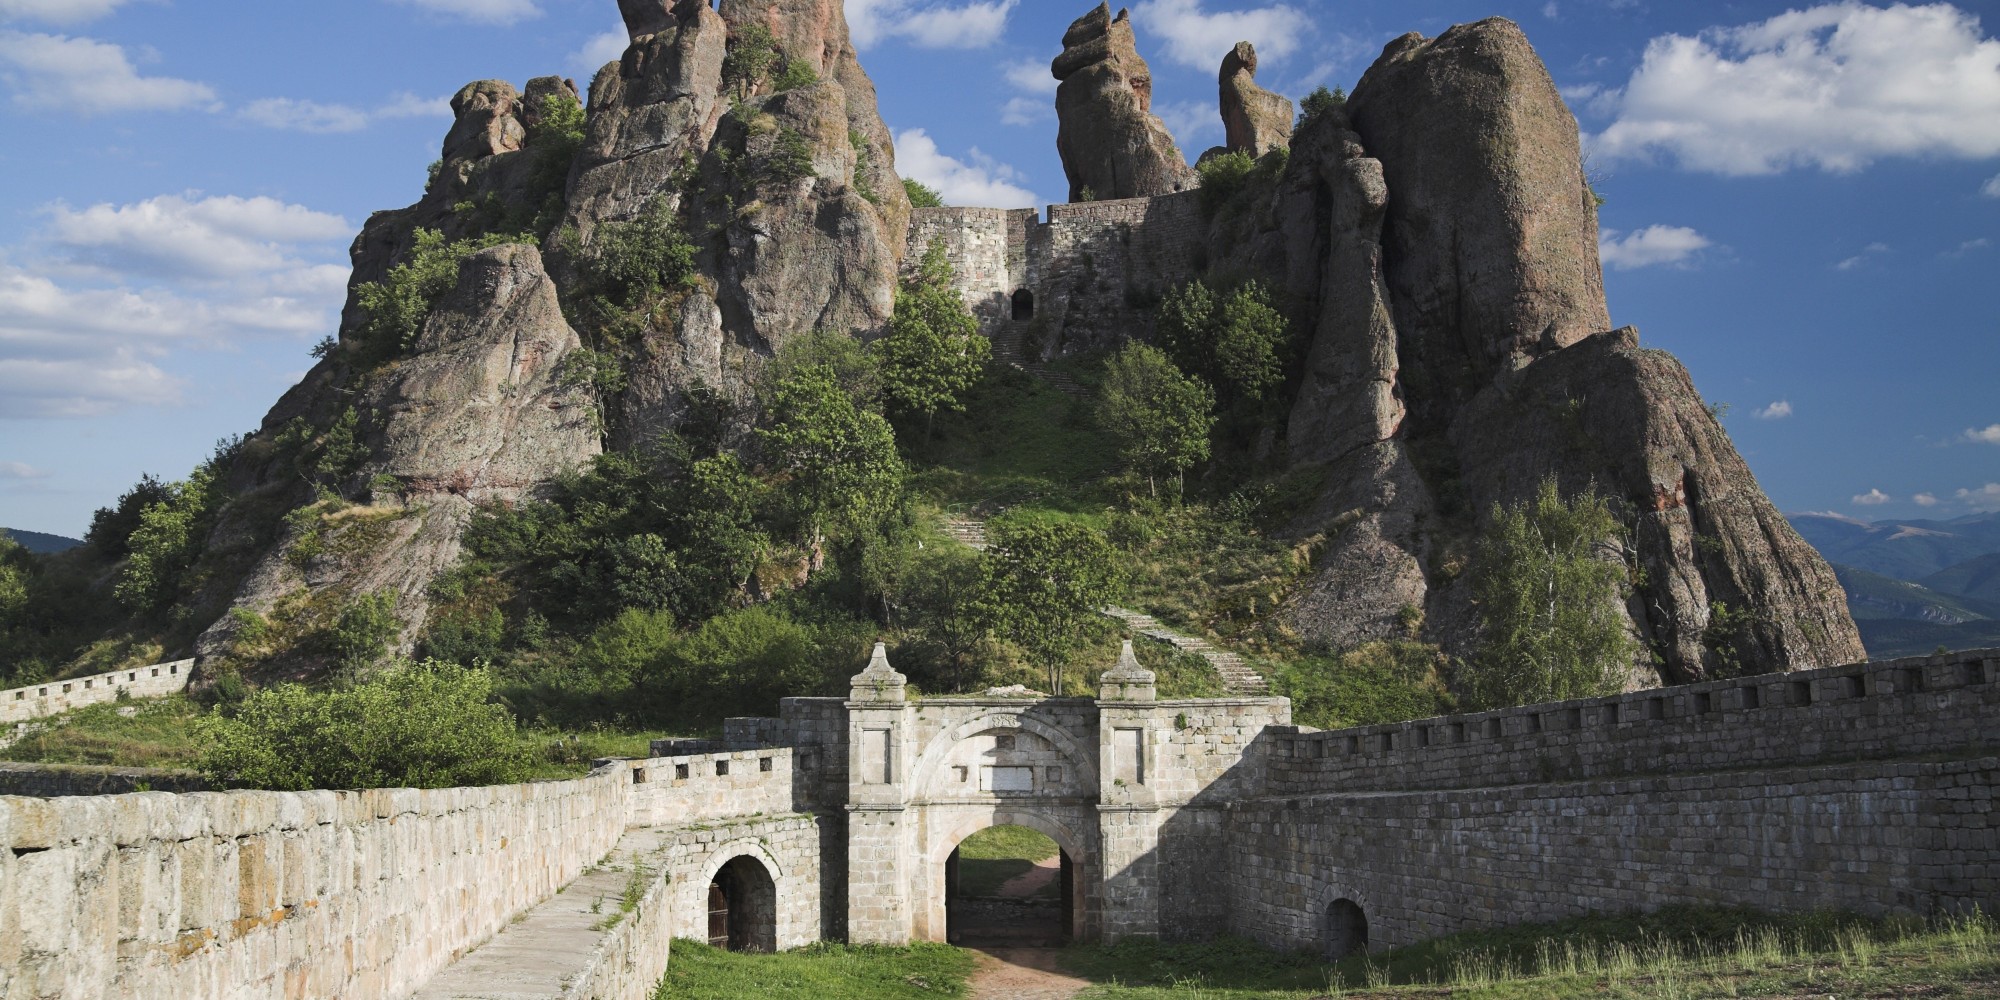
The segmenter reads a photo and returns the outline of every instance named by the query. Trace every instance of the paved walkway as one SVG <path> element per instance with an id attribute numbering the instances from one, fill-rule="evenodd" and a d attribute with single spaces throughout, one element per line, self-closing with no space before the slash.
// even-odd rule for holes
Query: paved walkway
<path id="1" fill-rule="evenodd" d="M 1059 855 L 1039 861 L 1027 871 L 1006 881 L 996 888 L 996 892 L 1000 897 L 1019 898 L 1031 897 L 1044 888 L 1053 884 L 1059 878 L 1061 861 Z"/>
<path id="2" fill-rule="evenodd" d="M 978 966 L 969 983 L 971 1000 L 1070 1000 L 1092 983 L 1060 973 L 1056 965 L 1057 950 L 1048 948 L 992 948 L 975 950 L 978 955 Z"/>

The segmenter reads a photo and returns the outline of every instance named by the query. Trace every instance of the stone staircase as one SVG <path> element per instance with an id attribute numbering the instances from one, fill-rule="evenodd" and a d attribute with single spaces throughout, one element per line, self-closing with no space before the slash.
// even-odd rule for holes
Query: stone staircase
<path id="1" fill-rule="evenodd" d="M 1132 610 L 1114 606 L 1103 609 L 1103 614 L 1121 622 L 1134 634 L 1173 646 L 1177 650 L 1202 657 L 1213 666 L 1232 695 L 1247 696 L 1263 696 L 1269 693 L 1268 681 L 1248 666 L 1241 656 L 1218 648 L 1206 640 L 1181 634 L 1165 626 L 1152 616 Z"/>
<path id="2" fill-rule="evenodd" d="M 1086 399 L 1091 396 L 1091 392 L 1067 374 L 1038 361 L 1029 360 L 1025 348 L 1025 339 L 1029 324 L 1021 321 L 1004 321 L 994 332 L 992 338 L 993 355 L 996 361 L 1032 375 L 1073 398 Z"/>
<path id="3" fill-rule="evenodd" d="M 988 546 L 984 521 L 971 518 L 959 517 L 948 517 L 944 522 L 945 533 L 955 540 L 975 550 L 984 551 Z"/>

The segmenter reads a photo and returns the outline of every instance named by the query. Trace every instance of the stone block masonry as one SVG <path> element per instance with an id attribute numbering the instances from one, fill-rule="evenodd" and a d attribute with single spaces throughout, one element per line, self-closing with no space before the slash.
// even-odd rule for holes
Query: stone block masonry
<path id="1" fill-rule="evenodd" d="M 87 677 L 48 682 L 0 692 L 0 725 L 17 724 L 93 705 L 117 701 L 121 696 L 129 698 L 156 698 L 178 693 L 186 688 L 195 662 L 191 659 L 121 670 Z"/>

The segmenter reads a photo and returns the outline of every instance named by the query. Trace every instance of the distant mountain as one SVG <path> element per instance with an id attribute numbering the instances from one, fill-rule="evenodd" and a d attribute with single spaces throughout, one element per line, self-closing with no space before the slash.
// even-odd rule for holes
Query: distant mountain
<path id="1" fill-rule="evenodd" d="M 17 529 L 0 528 L 0 533 L 10 537 L 29 551 L 40 554 L 56 553 L 75 548 L 84 544 L 81 540 L 56 535 Z"/>
<path id="2" fill-rule="evenodd" d="M 1958 650 L 2000 647 L 2000 621 L 1974 621 L 1951 625 L 1909 620 L 1858 620 L 1857 625 L 1870 658 L 1881 659 L 1931 654 L 1941 647 L 1950 650 Z"/>
<path id="3" fill-rule="evenodd" d="M 2000 553 L 1990 553 L 1957 564 L 1923 579 L 1921 583 L 1931 590 L 1989 602 L 2000 603 Z"/>
<path id="4" fill-rule="evenodd" d="M 1857 621 L 1908 620 L 1953 625 L 1975 621 L 2000 620 L 2000 605 L 1940 591 L 1921 584 L 1892 578 L 1835 562 L 1833 569 L 1848 597 L 1849 609 Z"/>
<path id="5" fill-rule="evenodd" d="M 2000 553 L 2000 513 L 1978 514 L 1946 521 L 1912 520 L 1866 522 L 1836 514 L 1808 513 L 1788 516 L 1795 529 L 1829 561 L 1897 579 L 1917 582 L 1954 566 L 1985 555 Z"/>

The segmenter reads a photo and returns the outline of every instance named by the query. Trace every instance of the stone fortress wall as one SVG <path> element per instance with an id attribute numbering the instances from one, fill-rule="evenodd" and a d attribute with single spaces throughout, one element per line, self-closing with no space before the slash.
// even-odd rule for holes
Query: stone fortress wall
<path id="1" fill-rule="evenodd" d="M 12 725 L 93 705 L 113 702 L 122 698 L 154 698 L 178 693 L 187 687 L 195 660 L 189 659 L 0 691 L 0 725 Z"/>
<path id="2" fill-rule="evenodd" d="M 733 720 L 704 752 L 605 762 L 586 779 L 435 791 L 159 793 L 0 802 L 0 996 L 407 997 L 448 968 L 535 933 L 548 906 L 594 892 L 598 901 L 645 889 L 631 913 L 610 921 L 579 910 L 571 930 L 582 967 L 569 979 L 606 996 L 646 996 L 675 936 L 707 938 L 707 885 L 727 866 L 750 864 L 768 877 L 756 947 L 791 947 L 822 938 L 890 942 L 944 937 L 943 868 L 962 837 L 993 824 L 1018 823 L 1050 833 L 1065 852 L 1072 932 L 1085 939 L 1242 933 L 1276 947 L 1340 950 L 1401 945 L 1451 931 L 1678 902 L 1918 913 L 2000 906 L 2000 833 L 1992 808 L 2000 755 L 2000 649 L 1717 682 L 1608 698 L 1325 733 L 1291 727 L 1283 698 L 1159 701 L 1136 661 L 1108 673 L 1098 699 L 912 698 L 883 655 L 856 679 L 849 698 L 787 698 L 777 719 Z"/>
<path id="3" fill-rule="evenodd" d="M 1077 349 L 1115 345 L 1134 336 L 1150 336 L 1154 306 L 1167 291 L 1196 277 L 1201 269 L 1205 228 L 1197 190 L 1156 197 L 1051 205 L 1044 223 L 1034 209 L 915 208 L 905 254 L 905 271 L 914 270 L 933 241 L 942 241 L 958 287 L 988 336 L 996 336 L 1018 317 L 1027 325 L 1029 352 L 1042 359 Z M 1024 309 L 1016 311 L 1016 297 L 1022 292 Z"/>

